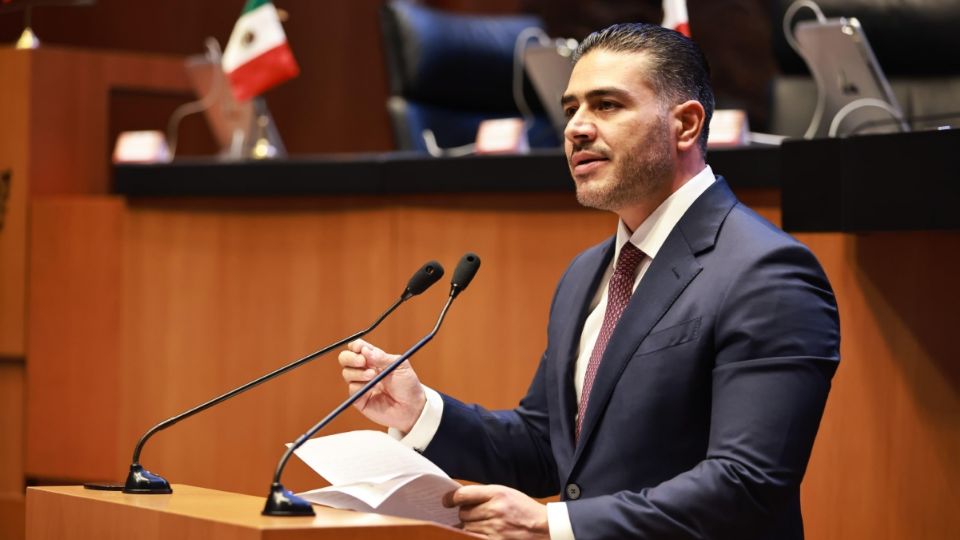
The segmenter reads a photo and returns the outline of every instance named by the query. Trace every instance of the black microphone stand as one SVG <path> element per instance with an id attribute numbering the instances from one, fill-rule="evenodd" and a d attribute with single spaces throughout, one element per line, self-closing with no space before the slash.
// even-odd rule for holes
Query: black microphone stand
<path id="1" fill-rule="evenodd" d="M 442 277 L 444 268 L 435 261 L 430 261 L 422 266 L 411 278 L 400 297 L 368 327 L 243 385 L 159 423 L 148 430 L 139 440 L 135 448 L 127 479 L 122 488 L 122 492 L 134 494 L 169 494 L 173 492 L 168 481 L 161 476 L 151 473 L 140 464 L 140 454 L 145 443 L 155 434 L 181 421 L 302 365 L 334 349 L 342 346 L 371 332 L 388 316 L 402 304 L 412 297 L 421 293 Z M 97 489 L 120 490 L 121 486 L 112 484 L 108 485 L 91 483 L 84 486 L 89 489 Z"/>
<path id="2" fill-rule="evenodd" d="M 409 349 L 385 368 L 359 390 L 350 396 L 335 409 L 292 443 L 287 449 L 278 464 L 262 515 L 273 516 L 315 516 L 311 503 L 284 488 L 280 481 L 284 469 L 292 454 L 319 431 L 380 382 L 425 345 L 436 335 L 453 301 L 467 286 L 474 276 L 480 264 L 480 258 L 472 253 L 467 253 L 461 259 L 454 273 L 449 296 L 432 330 Z"/>

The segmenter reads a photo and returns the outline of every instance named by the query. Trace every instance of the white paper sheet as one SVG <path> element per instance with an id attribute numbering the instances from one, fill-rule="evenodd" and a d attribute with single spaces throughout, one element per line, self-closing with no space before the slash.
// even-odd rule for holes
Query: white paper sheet
<path id="1" fill-rule="evenodd" d="M 383 432 L 371 431 L 355 431 L 311 439 L 294 453 L 316 472 L 330 482 L 332 486 L 299 494 L 308 501 L 333 507 L 373 512 L 432 521 L 448 525 L 456 525 L 459 521 L 457 508 L 443 508 L 441 497 L 461 486 L 429 460 Z"/>

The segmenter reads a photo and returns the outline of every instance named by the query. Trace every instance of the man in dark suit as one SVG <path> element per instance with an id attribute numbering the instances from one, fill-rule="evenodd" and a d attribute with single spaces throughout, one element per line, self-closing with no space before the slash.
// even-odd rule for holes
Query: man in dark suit
<path id="1" fill-rule="evenodd" d="M 739 203 L 722 178 L 715 177 L 705 162 L 707 126 L 714 106 L 708 67 L 697 45 L 674 32 L 650 25 L 616 25 L 590 36 L 581 44 L 563 101 L 568 118 L 564 144 L 580 203 L 619 214 L 618 234 L 576 257 L 559 282 L 551 308 L 547 348 L 526 396 L 513 411 L 486 411 L 423 387 L 410 367 L 399 369 L 356 405 L 370 418 L 386 426 L 453 476 L 494 485 L 466 486 L 447 496 L 446 504 L 459 506 L 465 529 L 495 538 L 723 538 L 802 539 L 799 488 L 838 360 L 839 333 L 836 304 L 828 281 L 810 251 Z M 344 377 L 353 392 L 394 357 L 360 340 L 339 355 Z M 560 492 L 561 502 L 544 505 L 532 499 Z"/>

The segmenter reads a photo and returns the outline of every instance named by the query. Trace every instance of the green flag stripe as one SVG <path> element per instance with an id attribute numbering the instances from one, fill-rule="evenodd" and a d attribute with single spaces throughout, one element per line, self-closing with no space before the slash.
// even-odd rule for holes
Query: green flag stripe
<path id="1" fill-rule="evenodd" d="M 242 13 L 247 13 L 256 9 L 263 5 L 271 3 L 270 0 L 247 0 Z"/>

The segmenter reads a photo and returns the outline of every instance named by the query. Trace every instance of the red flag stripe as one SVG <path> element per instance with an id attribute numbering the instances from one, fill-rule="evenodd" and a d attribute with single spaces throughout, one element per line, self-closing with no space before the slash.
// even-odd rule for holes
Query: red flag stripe
<path id="1" fill-rule="evenodd" d="M 272 87 L 298 75 L 299 68 L 287 43 L 284 43 L 271 49 L 243 64 L 227 75 L 235 97 L 238 101 L 245 101 L 262 93 Z"/>

